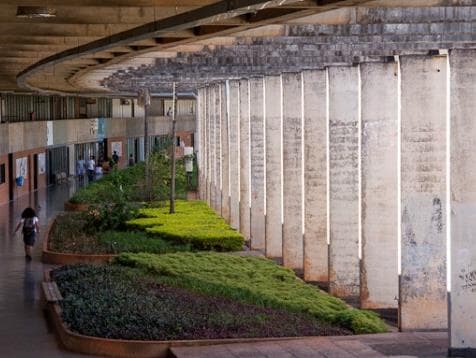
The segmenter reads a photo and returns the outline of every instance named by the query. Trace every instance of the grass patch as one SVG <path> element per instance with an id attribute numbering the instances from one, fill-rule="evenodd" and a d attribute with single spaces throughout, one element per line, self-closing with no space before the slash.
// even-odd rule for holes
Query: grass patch
<path id="1" fill-rule="evenodd" d="M 117 264 L 141 269 L 144 272 L 152 273 L 159 283 L 188 289 L 205 294 L 221 296 L 237 300 L 244 303 L 308 314 L 323 322 L 334 324 L 351 330 L 355 333 L 377 333 L 386 331 L 386 326 L 377 315 L 371 312 L 349 308 L 342 300 L 331 296 L 304 282 L 296 277 L 293 271 L 279 266 L 269 260 L 255 257 L 242 257 L 229 254 L 205 253 L 181 253 L 179 254 L 153 255 L 147 254 L 123 254 L 114 260 Z"/>
<path id="2" fill-rule="evenodd" d="M 110 231 L 90 233 L 86 228 L 88 222 L 85 217 L 88 214 L 82 213 L 71 212 L 58 215 L 50 233 L 48 243 L 50 250 L 56 252 L 82 254 L 116 254 L 124 252 L 145 252 L 159 254 L 191 250 L 191 246 L 186 244 L 179 244 L 148 235 L 145 231 Z"/>
<path id="3" fill-rule="evenodd" d="M 86 335 L 116 339 L 152 340 L 234 338 L 251 337 L 281 337 L 288 336 L 348 334 L 351 332 L 324 324 L 310 315 L 302 313 L 297 314 L 278 309 L 268 308 L 247 304 L 224 298 L 210 296 L 158 283 L 140 270 L 118 266 L 107 265 L 103 266 L 77 266 L 63 267 L 54 271 L 53 276 L 64 298 L 62 302 L 62 317 L 71 330 Z"/>
<path id="4" fill-rule="evenodd" d="M 233 229 L 204 202 L 200 201 L 179 201 L 176 202 L 176 214 L 169 214 L 168 207 L 158 208 L 148 208 L 139 210 L 140 218 L 130 220 L 126 223 L 132 228 L 144 230 L 155 237 L 183 244 L 189 244 L 194 248 L 198 250 L 233 251 L 241 250 L 244 243 L 244 238 L 240 233 Z"/>

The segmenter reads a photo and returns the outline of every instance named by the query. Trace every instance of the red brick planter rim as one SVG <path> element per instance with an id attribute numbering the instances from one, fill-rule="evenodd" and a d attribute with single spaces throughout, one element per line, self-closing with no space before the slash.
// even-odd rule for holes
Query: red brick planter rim
<path id="1" fill-rule="evenodd" d="M 89 336 L 73 332 L 65 324 L 61 317 L 61 306 L 57 303 L 48 303 L 48 309 L 59 338 L 63 346 L 69 350 L 82 353 L 107 356 L 128 358 L 131 357 L 143 358 L 154 357 L 169 357 L 169 348 L 181 346 L 200 346 L 239 343 L 246 343 L 267 342 L 287 340 L 307 339 L 313 337 L 277 337 L 255 338 L 237 338 L 221 339 L 187 340 L 151 341 L 116 339 L 112 339 Z M 45 281 L 51 281 L 50 270 L 45 270 Z"/>
<path id="2" fill-rule="evenodd" d="M 90 205 L 91 204 L 85 203 L 73 203 L 68 200 L 64 202 L 64 207 L 65 211 L 77 211 L 81 212 L 83 211 L 87 211 Z"/>
<path id="3" fill-rule="evenodd" d="M 42 261 L 45 263 L 51 264 L 68 265 L 81 263 L 100 264 L 109 262 L 118 255 L 114 254 L 83 254 L 65 253 L 53 251 L 49 250 L 48 243 L 50 232 L 54 223 L 56 219 L 52 219 L 48 224 L 45 236 L 43 240 Z"/>

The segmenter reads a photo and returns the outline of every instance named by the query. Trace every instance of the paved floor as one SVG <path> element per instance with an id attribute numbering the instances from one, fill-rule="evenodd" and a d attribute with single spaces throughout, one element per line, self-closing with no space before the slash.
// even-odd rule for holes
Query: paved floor
<path id="1" fill-rule="evenodd" d="M 12 235 L 22 210 L 29 205 L 37 209 L 43 231 L 49 218 L 53 217 L 57 211 L 62 210 L 64 202 L 74 190 L 74 183 L 57 186 L 47 190 L 41 190 L 29 196 L 24 196 L 13 203 L 0 206 L 0 357 L 20 358 L 25 357 L 85 357 L 60 350 L 57 344 L 54 335 L 49 331 L 39 299 L 39 288 L 45 266 L 40 261 L 42 238 L 35 244 L 33 261 L 29 263 L 25 261 L 22 238 L 20 232 L 16 236 Z"/>
<path id="2" fill-rule="evenodd" d="M 384 357 L 446 357 L 448 344 L 446 332 L 437 332 L 427 333 L 416 332 L 412 333 L 393 333 L 373 335 L 338 337 L 318 337 L 294 340 L 240 344 L 234 344 L 198 347 L 181 347 L 171 348 L 176 358 L 235 358 L 239 357 L 262 358 L 344 358 L 367 357 L 371 358 Z"/>

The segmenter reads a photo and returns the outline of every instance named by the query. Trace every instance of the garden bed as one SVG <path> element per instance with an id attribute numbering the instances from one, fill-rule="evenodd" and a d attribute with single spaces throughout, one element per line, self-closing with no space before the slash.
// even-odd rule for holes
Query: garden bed
<path id="1" fill-rule="evenodd" d="M 139 210 L 140 218 L 130 220 L 126 223 L 132 228 L 142 230 L 155 237 L 174 242 L 185 244 L 189 244 L 194 248 L 198 250 L 233 251 L 238 251 L 243 249 L 244 239 L 240 233 L 229 226 L 222 217 L 219 217 L 204 201 L 187 201 L 177 200 L 175 207 L 175 214 L 169 214 L 168 206 L 161 208 L 148 208 Z"/>
<path id="2" fill-rule="evenodd" d="M 144 232 L 120 231 L 111 231 L 90 233 L 87 229 L 88 222 L 85 218 L 86 213 L 78 212 L 69 212 L 60 214 L 49 224 L 43 246 L 43 262 L 53 264 L 61 264 L 92 263 L 96 264 L 109 262 L 113 257 L 122 252 L 143 252 L 156 253 L 160 254 L 181 251 L 191 251 L 190 245 L 177 244 L 153 237 Z"/>

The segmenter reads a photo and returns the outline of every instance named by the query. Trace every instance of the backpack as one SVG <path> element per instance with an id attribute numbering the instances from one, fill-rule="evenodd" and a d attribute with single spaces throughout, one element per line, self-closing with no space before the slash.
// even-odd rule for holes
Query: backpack
<path id="1" fill-rule="evenodd" d="M 25 236 L 31 236 L 35 231 L 35 229 L 34 218 L 25 218 L 24 220 L 23 227 L 22 231 Z"/>

